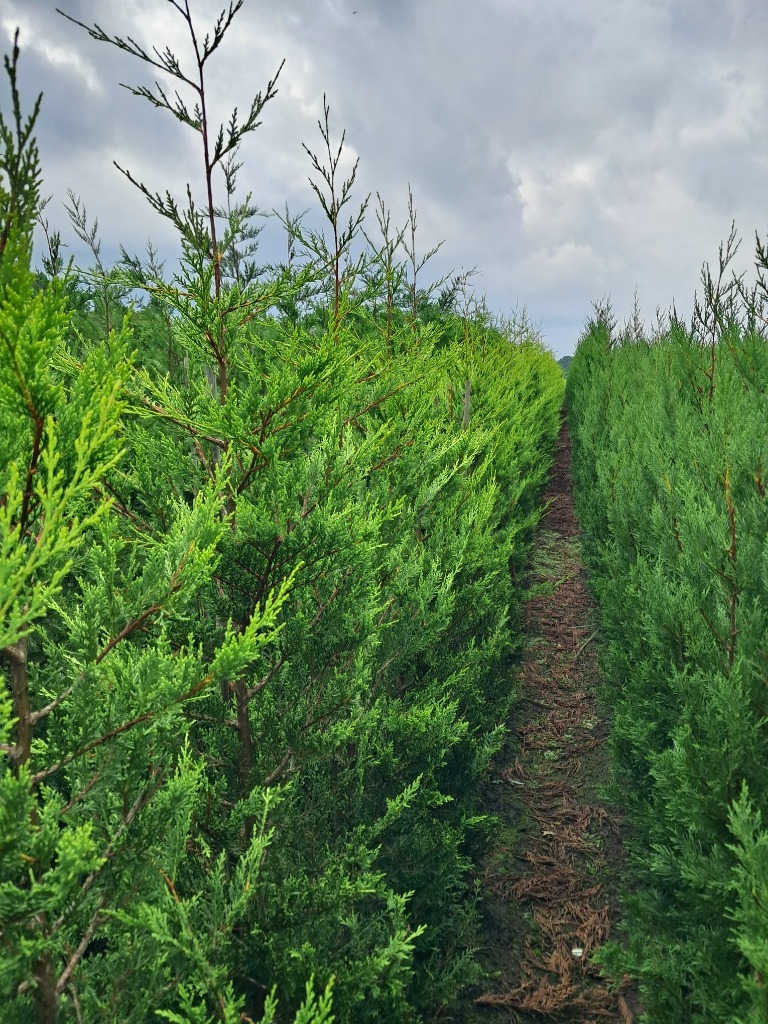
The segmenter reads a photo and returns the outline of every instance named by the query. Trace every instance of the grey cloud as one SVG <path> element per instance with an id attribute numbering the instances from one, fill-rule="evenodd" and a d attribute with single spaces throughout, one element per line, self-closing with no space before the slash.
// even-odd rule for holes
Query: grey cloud
<path id="1" fill-rule="evenodd" d="M 475 0 L 248 0 L 209 75 L 217 117 L 236 102 L 242 109 L 286 57 L 277 99 L 264 113 L 264 124 L 243 151 L 242 183 L 267 210 L 286 201 L 295 211 L 313 205 L 302 141 L 314 148 L 323 92 L 328 94 L 337 138 L 346 126 L 349 151 L 360 156 L 360 197 L 377 189 L 402 220 L 408 181 L 414 186 L 423 249 L 447 240 L 432 265 L 433 276 L 476 263 L 483 272 L 476 282 L 501 313 L 525 302 L 558 351 L 573 348 L 592 300 L 610 292 L 628 316 L 636 285 L 647 315 L 676 298 L 682 307 L 696 286 L 700 262 L 713 256 L 733 217 L 748 239 L 765 224 L 768 141 L 764 129 L 768 82 L 763 43 L 768 36 L 768 6 L 749 0 L 579 0 Z M 145 69 L 89 38 L 55 14 L 51 0 L 3 0 L 2 25 L 19 18 L 36 36 L 22 56 L 27 95 L 45 89 L 40 141 L 48 192 L 74 187 L 113 238 L 140 247 L 147 236 L 162 237 L 162 226 L 111 166 L 116 157 L 145 177 L 149 186 L 182 193 L 185 180 L 197 181 L 199 161 L 193 140 L 169 119 L 128 95 L 118 82 L 151 82 Z M 60 0 L 60 6 L 82 21 L 98 20 L 106 30 L 184 49 L 184 40 L 164 0 Z M 282 231 L 272 223 L 264 234 L 265 259 L 282 250 Z M 199 7 L 215 15 L 223 4 L 206 2 Z"/>

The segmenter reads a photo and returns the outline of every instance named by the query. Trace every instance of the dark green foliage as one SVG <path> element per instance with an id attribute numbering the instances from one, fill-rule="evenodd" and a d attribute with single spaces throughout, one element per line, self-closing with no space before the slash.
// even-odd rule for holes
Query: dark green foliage
<path id="1" fill-rule="evenodd" d="M 586 532 L 593 587 L 600 601 L 604 639 L 605 698 L 612 712 L 616 794 L 632 826 L 632 880 L 627 898 L 627 944 L 605 953 L 605 963 L 614 971 L 628 970 L 639 978 L 648 1021 L 655 1023 L 765 1020 L 768 907 L 764 889 L 768 768 L 765 728 L 768 706 L 765 667 L 768 662 L 768 520 L 766 506 L 768 348 L 765 337 L 734 305 L 716 297 L 724 290 L 722 269 L 717 283 L 705 272 L 705 297 L 690 330 L 676 320 L 653 343 L 636 336 L 618 339 L 608 311 L 600 311 L 583 336 L 569 373 L 567 399 L 573 436 L 577 507 Z"/>

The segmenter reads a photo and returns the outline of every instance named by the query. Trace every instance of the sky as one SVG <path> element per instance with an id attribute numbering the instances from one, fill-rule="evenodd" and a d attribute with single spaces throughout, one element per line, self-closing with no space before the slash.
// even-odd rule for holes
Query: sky
<path id="1" fill-rule="evenodd" d="M 417 250 L 442 247 L 423 270 L 419 285 L 476 267 L 473 288 L 500 317 L 526 312 L 557 356 L 572 353 L 595 303 L 609 297 L 619 322 L 631 316 L 635 294 L 647 324 L 673 304 L 688 317 L 703 261 L 714 262 L 733 221 L 743 239 L 737 269 L 750 268 L 756 231 L 764 239 L 768 228 L 768 2 L 758 0 L 246 0 L 207 70 L 212 119 L 226 121 L 235 105 L 242 113 L 284 61 L 276 98 L 264 108 L 262 125 L 242 147 L 239 184 L 262 210 L 315 211 L 306 146 L 317 152 L 322 142 L 317 125 L 327 95 L 333 139 L 346 132 L 342 168 L 359 164 L 353 199 L 379 192 L 396 225 L 405 222 L 409 185 L 417 212 Z M 191 71 L 188 28 L 170 0 L 0 0 L 0 28 L 6 53 L 16 27 L 20 28 L 20 85 L 28 106 L 42 90 L 43 104 L 37 129 L 49 223 L 59 228 L 78 262 L 89 264 L 68 223 L 64 205 L 70 188 L 98 220 L 104 258 L 113 259 L 120 247 L 143 254 L 150 239 L 171 267 L 176 249 L 173 233 L 113 164 L 115 160 L 154 190 L 183 197 L 187 181 L 202 199 L 200 140 L 166 113 L 131 95 L 120 83 L 151 86 L 156 75 L 138 61 L 89 36 L 55 11 L 161 50 L 168 46 Z M 265 219 L 260 256 L 266 263 L 284 258 L 287 239 L 278 219 Z M 195 22 L 203 36 L 225 5 L 221 0 L 189 0 Z M 372 237 L 377 231 L 372 203 L 366 225 Z M 2 82 L 0 104 L 7 110 L 7 83 Z"/>

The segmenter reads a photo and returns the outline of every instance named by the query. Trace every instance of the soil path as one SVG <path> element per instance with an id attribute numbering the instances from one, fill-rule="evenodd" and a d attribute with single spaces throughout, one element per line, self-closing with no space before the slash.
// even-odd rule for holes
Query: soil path
<path id="1" fill-rule="evenodd" d="M 552 474 L 544 497 L 549 506 L 539 528 L 533 584 L 535 596 L 527 605 L 526 624 L 531 643 L 522 667 L 521 697 L 506 754 L 497 758 L 494 775 L 496 809 L 511 835 L 486 865 L 484 882 L 489 946 L 502 945 L 487 956 L 496 980 L 475 1001 L 476 1020 L 531 1022 L 544 1020 L 595 1024 L 610 1021 L 632 1024 L 631 994 L 609 991 L 593 961 L 593 954 L 610 934 L 613 914 L 611 894 L 621 865 L 619 822 L 598 800 L 595 790 L 605 777 L 605 753 L 601 748 L 607 731 L 593 690 L 597 676 L 594 615 L 580 558 L 579 529 L 573 507 L 569 436 L 565 425 L 559 438 Z"/>

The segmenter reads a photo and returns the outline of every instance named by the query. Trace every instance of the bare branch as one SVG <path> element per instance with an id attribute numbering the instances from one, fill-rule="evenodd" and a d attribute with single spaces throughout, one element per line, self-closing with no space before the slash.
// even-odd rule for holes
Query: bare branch
<path id="1" fill-rule="evenodd" d="M 50 703 L 37 711 L 30 714 L 30 722 L 32 726 L 47 716 L 52 712 L 65 700 L 73 693 L 74 686 L 70 685 Z"/>
<path id="2" fill-rule="evenodd" d="M 70 958 L 55 987 L 56 997 L 60 997 L 74 970 L 84 955 L 96 929 L 103 922 L 102 910 L 106 902 L 106 896 L 102 896 L 98 901 L 97 908 L 77 948 Z"/>

